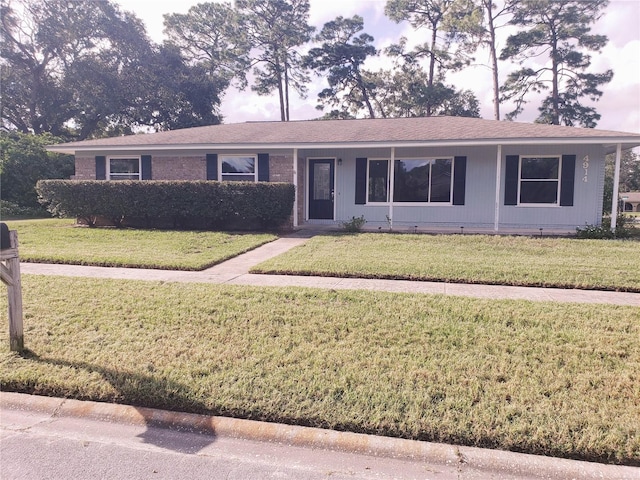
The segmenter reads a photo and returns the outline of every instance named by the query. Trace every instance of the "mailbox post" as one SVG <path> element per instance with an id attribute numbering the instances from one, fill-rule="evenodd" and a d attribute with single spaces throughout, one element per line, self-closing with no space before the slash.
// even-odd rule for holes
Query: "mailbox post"
<path id="1" fill-rule="evenodd" d="M 21 279 L 18 249 L 18 239 L 16 231 L 9 231 L 8 226 L 4 223 L 0 223 L 0 275 L 2 282 L 7 285 L 8 295 L 8 308 L 10 343 L 10 350 L 21 352 L 24 348 L 23 322 Z"/>

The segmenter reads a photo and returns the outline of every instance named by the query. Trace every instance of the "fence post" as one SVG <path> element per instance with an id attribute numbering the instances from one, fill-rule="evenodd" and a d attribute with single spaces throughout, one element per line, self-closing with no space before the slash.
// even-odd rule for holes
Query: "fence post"
<path id="1" fill-rule="evenodd" d="M 10 231 L 9 234 L 10 243 L 9 248 L 2 248 L 0 258 L 5 264 L 0 264 L 0 274 L 2 282 L 6 284 L 8 288 L 8 303 L 10 346 L 10 350 L 20 352 L 24 349 L 23 320 L 22 297 L 20 266 L 18 251 L 18 240 L 17 231 Z"/>

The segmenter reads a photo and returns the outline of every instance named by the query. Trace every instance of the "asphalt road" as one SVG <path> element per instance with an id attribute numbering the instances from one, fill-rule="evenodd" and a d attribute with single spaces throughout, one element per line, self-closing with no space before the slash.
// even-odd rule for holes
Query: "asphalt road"
<path id="1" fill-rule="evenodd" d="M 222 437 L 141 425 L 127 425 L 81 418 L 52 418 L 48 415 L 16 410 L 3 410 L 0 416 L 0 476 L 1 480 L 20 479 L 53 479 L 57 480 L 96 479 L 124 480 L 141 479 L 325 479 L 337 480 L 348 479 L 458 479 L 456 466 L 438 467 L 436 471 L 420 462 L 288 446 L 280 444 Z"/>

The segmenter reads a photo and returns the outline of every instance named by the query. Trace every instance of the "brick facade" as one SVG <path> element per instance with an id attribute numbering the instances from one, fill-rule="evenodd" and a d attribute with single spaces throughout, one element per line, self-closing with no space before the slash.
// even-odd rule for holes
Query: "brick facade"
<path id="1" fill-rule="evenodd" d="M 75 161 L 75 174 L 71 179 L 82 180 L 95 180 L 95 157 L 84 157 L 76 156 Z"/>
<path id="2" fill-rule="evenodd" d="M 205 156 L 197 156 L 177 156 L 173 157 L 167 156 L 152 156 L 152 178 L 155 180 L 206 180 L 206 160 Z"/>

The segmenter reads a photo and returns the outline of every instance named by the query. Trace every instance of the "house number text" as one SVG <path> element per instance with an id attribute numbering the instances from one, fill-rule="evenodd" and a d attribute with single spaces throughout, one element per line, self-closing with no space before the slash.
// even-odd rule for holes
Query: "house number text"
<path id="1" fill-rule="evenodd" d="M 584 183 L 587 183 L 588 181 L 589 158 L 587 154 L 583 159 L 582 163 L 583 171 L 584 169 L 584 174 L 582 179 Z"/>

